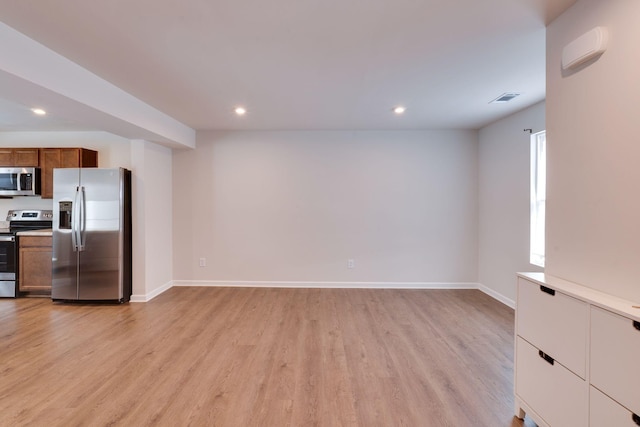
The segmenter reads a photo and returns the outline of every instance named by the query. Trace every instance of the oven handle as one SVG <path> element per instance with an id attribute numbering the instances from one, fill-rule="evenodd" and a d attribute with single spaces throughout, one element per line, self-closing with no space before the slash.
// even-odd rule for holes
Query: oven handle
<path id="1" fill-rule="evenodd" d="M 0 242 L 13 242 L 15 241 L 15 237 L 13 236 L 0 236 Z"/>

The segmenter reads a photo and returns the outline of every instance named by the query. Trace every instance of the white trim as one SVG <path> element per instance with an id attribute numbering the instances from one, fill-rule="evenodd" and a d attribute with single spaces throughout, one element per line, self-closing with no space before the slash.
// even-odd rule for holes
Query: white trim
<path id="1" fill-rule="evenodd" d="M 546 131 L 541 131 L 531 135 L 530 140 L 531 147 L 530 150 L 530 263 L 543 268 L 545 264 L 545 219 L 547 162 L 546 161 Z"/>
<path id="2" fill-rule="evenodd" d="M 130 297 L 130 303 L 142 303 L 147 302 L 151 299 L 149 298 L 148 298 L 144 295 L 135 295 L 135 294 Z"/>
<path id="3" fill-rule="evenodd" d="M 210 281 L 200 280 L 175 280 L 172 285 L 181 287 L 188 286 L 223 287 L 264 287 L 287 288 L 352 288 L 375 289 L 478 289 L 479 283 L 431 282 L 352 282 L 288 281 L 228 281 L 214 280 Z"/>
<path id="4" fill-rule="evenodd" d="M 477 289 L 515 310 L 515 302 L 501 294 L 482 284 L 473 282 L 336 282 L 304 281 L 233 281 L 211 280 L 173 280 L 147 294 L 141 295 L 132 295 L 130 302 L 147 302 L 164 292 L 173 287 L 234 287 L 309 288 L 354 289 L 470 289 Z"/>
<path id="5" fill-rule="evenodd" d="M 132 295 L 129 302 L 147 302 L 174 286 L 173 281 L 170 281 L 159 287 L 155 289 L 151 292 L 143 295 Z"/>
<path id="6" fill-rule="evenodd" d="M 515 301 L 509 298 L 482 284 L 478 284 L 478 289 L 496 300 L 508 306 L 513 309 L 515 309 Z"/>

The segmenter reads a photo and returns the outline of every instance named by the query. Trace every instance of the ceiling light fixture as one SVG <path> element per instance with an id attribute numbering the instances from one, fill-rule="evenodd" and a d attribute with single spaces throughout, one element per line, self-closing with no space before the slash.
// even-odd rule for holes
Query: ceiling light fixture
<path id="1" fill-rule="evenodd" d="M 39 115 L 41 116 L 46 115 L 46 111 L 40 108 L 32 108 L 31 110 L 34 114 Z"/>
<path id="2" fill-rule="evenodd" d="M 241 116 L 247 113 L 246 109 L 244 107 L 236 107 L 234 110 L 237 115 Z"/>
<path id="3" fill-rule="evenodd" d="M 407 109 L 403 106 L 397 106 L 393 108 L 393 112 L 398 115 L 403 114 L 406 110 Z"/>

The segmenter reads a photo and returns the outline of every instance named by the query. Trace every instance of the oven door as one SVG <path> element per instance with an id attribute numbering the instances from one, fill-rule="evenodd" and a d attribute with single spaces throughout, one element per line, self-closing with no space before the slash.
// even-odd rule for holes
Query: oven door
<path id="1" fill-rule="evenodd" d="M 0 297 L 16 297 L 16 251 L 15 236 L 11 235 L 0 235 Z"/>

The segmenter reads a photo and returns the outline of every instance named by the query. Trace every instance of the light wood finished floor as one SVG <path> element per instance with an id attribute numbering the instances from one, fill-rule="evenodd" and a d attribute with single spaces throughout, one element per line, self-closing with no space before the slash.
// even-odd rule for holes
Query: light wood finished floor
<path id="1" fill-rule="evenodd" d="M 344 290 L 310 289 L 204 288 L 173 288 L 149 302 L 107 306 L 53 304 L 48 298 L 0 299 L 0 425 L 5 426 L 486 426 L 522 426 L 522 422 L 513 417 L 513 311 L 476 290 Z"/>

